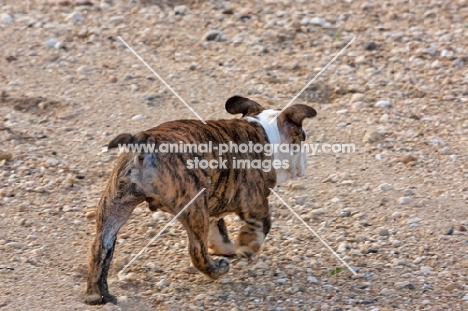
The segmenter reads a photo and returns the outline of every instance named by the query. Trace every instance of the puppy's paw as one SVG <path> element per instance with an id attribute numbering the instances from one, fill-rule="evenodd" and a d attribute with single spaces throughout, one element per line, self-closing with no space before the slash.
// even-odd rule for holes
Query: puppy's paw
<path id="1" fill-rule="evenodd" d="M 253 259 L 251 258 L 257 253 L 253 249 L 248 246 L 243 245 L 245 246 L 240 246 L 236 248 L 236 255 L 240 257 L 245 258 L 249 260 Z"/>
<path id="2" fill-rule="evenodd" d="M 222 258 L 216 258 L 214 261 L 218 269 L 218 272 L 219 276 L 223 275 L 229 272 L 230 266 L 229 262 L 226 258 Z"/>
<path id="3" fill-rule="evenodd" d="M 105 303 L 103 301 L 103 297 L 99 294 L 86 294 L 85 297 L 84 302 L 89 305 L 94 305 L 101 304 Z"/>
<path id="4" fill-rule="evenodd" d="M 207 280 L 212 281 L 216 280 L 221 276 L 229 272 L 230 266 L 229 261 L 225 258 L 217 258 L 213 260 L 214 264 L 214 266 L 212 272 L 208 274 L 206 273 L 204 274 Z"/>
<path id="5" fill-rule="evenodd" d="M 237 256 L 250 259 L 260 250 L 264 240 L 265 236 L 263 232 L 258 229 L 247 226 L 243 226 L 240 231 L 238 237 L 236 241 L 235 251 Z"/>
<path id="6" fill-rule="evenodd" d="M 95 293 L 90 293 L 85 295 L 85 299 L 84 300 L 86 304 L 91 305 L 97 305 L 101 304 L 110 303 L 116 304 L 117 303 L 117 299 L 112 295 L 108 293 L 102 295 Z"/>

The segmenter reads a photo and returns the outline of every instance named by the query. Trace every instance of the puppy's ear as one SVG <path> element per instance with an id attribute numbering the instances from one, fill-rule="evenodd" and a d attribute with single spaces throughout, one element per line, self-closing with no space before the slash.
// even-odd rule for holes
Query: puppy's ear
<path id="1" fill-rule="evenodd" d="M 120 134 L 111 141 L 108 145 L 108 149 L 116 148 L 120 145 L 125 144 L 129 144 L 134 142 L 135 138 L 132 134 L 126 133 L 122 133 L 124 134 Z"/>
<path id="2" fill-rule="evenodd" d="M 305 118 L 311 118 L 316 116 L 317 114 L 316 110 L 313 108 L 302 104 L 299 104 L 291 106 L 284 110 L 283 114 L 291 121 L 295 124 L 302 127 L 302 123 Z"/>
<path id="3" fill-rule="evenodd" d="M 254 101 L 240 96 L 233 96 L 226 101 L 225 107 L 227 112 L 231 114 L 235 114 L 242 113 L 243 117 L 247 115 L 255 115 L 259 113 L 265 109 L 261 105 Z"/>

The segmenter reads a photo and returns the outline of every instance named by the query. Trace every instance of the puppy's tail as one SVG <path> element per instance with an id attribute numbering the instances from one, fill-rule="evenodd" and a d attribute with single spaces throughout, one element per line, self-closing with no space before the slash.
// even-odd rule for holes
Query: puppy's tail
<path id="1" fill-rule="evenodd" d="M 124 145 L 132 144 L 136 142 L 135 136 L 129 133 L 123 133 L 121 134 L 120 134 L 112 140 L 109 143 L 107 147 L 109 148 L 107 149 L 111 149 L 119 147 L 119 145 L 121 145 L 126 144 Z"/>
<path id="2" fill-rule="evenodd" d="M 120 134 L 109 142 L 107 147 L 110 149 L 117 148 L 124 145 L 137 144 L 153 144 L 155 143 L 154 138 L 151 134 L 143 132 L 133 135 L 129 133 L 124 133 Z"/>

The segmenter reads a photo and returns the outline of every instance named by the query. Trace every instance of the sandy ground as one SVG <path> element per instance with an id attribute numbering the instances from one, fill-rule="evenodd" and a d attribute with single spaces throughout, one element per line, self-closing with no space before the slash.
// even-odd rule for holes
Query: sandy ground
<path id="1" fill-rule="evenodd" d="M 424 310 L 468 310 L 468 96 L 467 1 L 275 1 L 208 1 L 178 2 L 179 6 L 153 1 L 138 3 L 89 0 L 25 1 L 0 1 L 0 88 L 0 310 Z M 94 231 L 93 213 L 118 153 L 103 147 L 120 132 L 136 132 L 170 120 L 196 117 L 118 40 L 119 35 L 205 119 L 232 118 L 223 110 L 226 99 L 235 94 L 247 95 L 265 106 L 282 108 L 355 36 L 353 44 L 294 102 L 312 105 L 318 112 L 318 117 L 305 123 L 309 143 L 356 144 L 355 153 L 310 153 L 307 176 L 280 186 L 278 192 L 332 248 L 358 272 L 356 276 L 346 269 L 333 275 L 332 270 L 344 266 L 274 197 L 270 198 L 274 222 L 261 253 L 251 262 L 232 258 L 230 273 L 212 283 L 190 268 L 186 235 L 177 221 L 128 269 L 125 280 L 118 280 L 117 273 L 171 218 L 140 205 L 120 233 L 110 277 L 110 291 L 119 298 L 118 305 L 88 306 L 83 303 L 87 253 Z M 230 217 L 228 223 L 233 236 L 239 227 L 238 218 Z"/>

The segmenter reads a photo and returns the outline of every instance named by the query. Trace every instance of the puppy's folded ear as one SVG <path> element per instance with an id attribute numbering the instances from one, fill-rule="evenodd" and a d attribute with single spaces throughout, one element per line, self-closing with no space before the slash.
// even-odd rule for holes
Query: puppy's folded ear
<path id="1" fill-rule="evenodd" d="M 316 116 L 317 114 L 316 110 L 313 108 L 302 104 L 298 104 L 289 107 L 284 110 L 283 114 L 290 120 L 294 123 L 302 127 L 302 123 L 305 118 L 311 118 Z"/>
<path id="2" fill-rule="evenodd" d="M 132 134 L 126 133 L 122 133 L 124 134 L 120 134 L 111 141 L 108 145 L 108 149 L 116 148 L 120 145 L 125 144 L 129 144 L 134 142 L 135 138 Z"/>
<path id="3" fill-rule="evenodd" d="M 227 112 L 231 114 L 235 114 L 242 113 L 243 117 L 247 115 L 255 115 L 259 113 L 265 109 L 261 105 L 254 101 L 240 96 L 233 96 L 226 101 L 225 107 Z"/>

